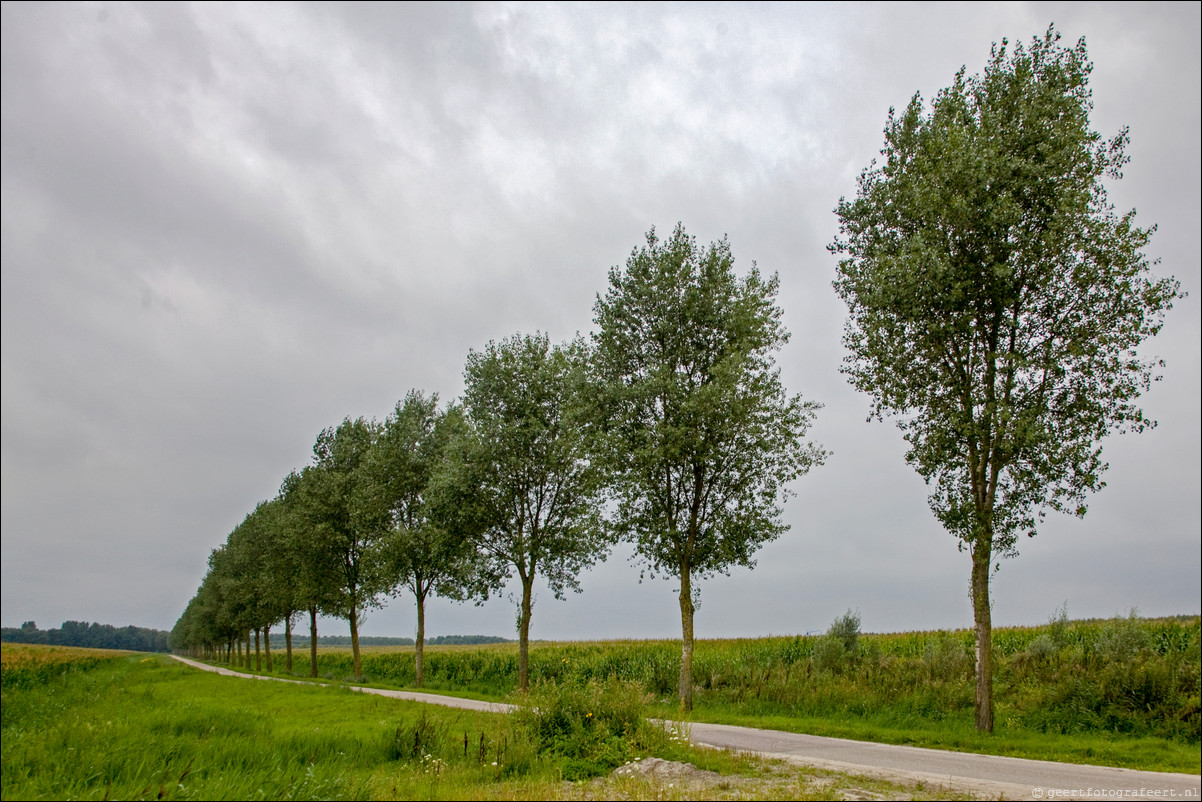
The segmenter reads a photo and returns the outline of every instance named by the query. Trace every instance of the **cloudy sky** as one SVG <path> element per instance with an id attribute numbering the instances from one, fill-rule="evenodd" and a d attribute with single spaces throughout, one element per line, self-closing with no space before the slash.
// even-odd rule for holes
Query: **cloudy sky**
<path id="1" fill-rule="evenodd" d="M 798 483 L 784 515 L 792 530 L 760 552 L 758 567 L 704 582 L 696 630 L 702 638 L 820 631 L 847 608 L 859 609 L 868 632 L 969 626 L 968 559 L 932 517 L 895 426 L 864 421 L 870 404 L 839 375 L 844 307 L 832 290 L 834 207 L 880 148 L 887 109 L 947 86 L 960 66 L 980 72 L 994 40 L 1028 40 L 1054 22 L 1069 42 L 1085 36 L 1093 62 L 1094 126 L 1107 137 L 1129 124 L 1132 161 L 1111 200 L 1160 227 L 1147 252 L 1189 292 L 1145 353 L 1165 358 L 1164 378 L 1142 400 L 1157 430 L 1107 439 L 1108 483 L 1083 519 L 1052 517 L 993 578 L 995 624 L 1041 624 L 1064 602 L 1073 617 L 1199 612 L 1200 554 L 1200 7 L 1197 3 L 826 5 L 374 5 L 3 4 L 2 11 L 2 608 L 5 627 L 33 619 L 44 629 L 72 619 L 170 629 L 204 576 L 208 554 L 289 471 L 307 464 L 317 432 L 349 415 L 383 418 L 411 387 L 456 399 L 468 350 L 518 332 L 546 331 L 556 341 L 591 331 L 594 299 L 651 226 L 667 233 L 678 220 L 703 243 L 728 235 L 738 264 L 778 273 L 790 342 L 778 356 L 787 388 L 825 405 L 811 434 L 834 456 Z M 623 547 L 583 577 L 584 594 L 557 602 L 544 586 L 535 598 L 534 638 L 678 637 L 679 612 L 670 579 L 638 583 L 638 566 Z M 482 607 L 435 602 L 428 615 L 429 634 L 514 634 L 514 606 L 503 597 Z M 414 604 L 402 596 L 367 617 L 365 634 L 412 635 Z"/>

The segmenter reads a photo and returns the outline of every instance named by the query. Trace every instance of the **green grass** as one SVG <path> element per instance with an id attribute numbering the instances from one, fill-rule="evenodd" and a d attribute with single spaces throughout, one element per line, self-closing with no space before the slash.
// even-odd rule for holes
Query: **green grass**
<path id="1" fill-rule="evenodd" d="M 820 636 L 697 641 L 694 666 L 695 704 L 692 720 L 765 727 L 816 734 L 984 753 L 1141 769 L 1198 773 L 1202 768 L 1199 697 L 1202 692 L 1202 624 L 1197 616 L 1147 620 L 1132 616 L 1105 621 L 1068 621 L 1062 616 L 1043 626 L 995 629 L 995 734 L 978 734 L 973 727 L 972 634 L 966 631 L 861 635 L 855 654 L 834 650 Z M 531 674 L 536 682 L 579 683 L 613 677 L 635 683 L 659 702 L 658 715 L 673 716 L 680 646 L 671 640 L 531 644 Z M 516 686 L 516 644 L 426 649 L 426 691 L 502 701 Z M 364 651 L 365 684 L 414 690 L 412 647 Z M 318 667 L 324 681 L 350 681 L 350 655 L 346 649 L 319 652 Z M 297 655 L 296 674 L 308 673 L 308 654 Z"/>
<path id="2" fill-rule="evenodd" d="M 739 797 L 772 799 L 783 795 L 838 799 L 846 788 L 870 788 L 922 798 L 938 798 L 941 793 L 791 767 L 767 767 L 746 758 L 694 747 L 645 721 L 637 692 L 596 682 L 571 688 L 544 686 L 535 693 L 536 704 L 515 715 L 474 713 L 305 684 L 246 682 L 191 669 L 160 655 L 112 659 L 3 690 L 2 799 L 499 799 Z M 651 755 L 691 763 L 716 775 L 692 786 L 609 776 L 616 765 Z"/>

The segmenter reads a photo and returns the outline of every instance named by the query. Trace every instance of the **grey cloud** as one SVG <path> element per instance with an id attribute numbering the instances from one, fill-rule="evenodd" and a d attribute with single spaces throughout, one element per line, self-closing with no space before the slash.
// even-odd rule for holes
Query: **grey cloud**
<path id="1" fill-rule="evenodd" d="M 1198 286 L 1199 14 L 1196 5 L 705 5 L 566 6 L 324 4 L 320 5 L 3 5 L 2 94 L 4 615 L 57 625 L 56 616 L 170 627 L 203 575 L 207 553 L 309 453 L 316 431 L 348 415 L 384 416 L 411 386 L 455 398 L 466 351 L 518 331 L 548 330 L 557 340 L 591 329 L 593 299 L 651 225 L 666 231 L 679 220 L 703 242 L 729 235 L 739 265 L 779 272 L 790 343 L 779 359 L 787 387 L 826 404 L 813 433 L 835 456 L 802 481 L 784 513 L 793 530 L 762 552 L 759 567 L 705 584 L 699 633 L 735 635 L 750 617 L 766 632 L 821 628 L 846 607 L 862 606 L 867 628 L 914 628 L 967 622 L 966 566 L 925 508 L 925 492 L 891 423 L 864 423 L 868 405 L 838 374 L 843 307 L 831 290 L 834 205 L 877 152 L 887 109 L 944 87 L 961 64 L 979 71 L 992 41 L 1040 34 L 1053 19 L 1069 41 L 1086 34 L 1094 61 L 1095 125 L 1105 134 L 1131 124 L 1133 161 L 1112 199 L 1160 226 L 1149 252 L 1192 291 Z M 1184 612 L 1199 596 L 1199 308 L 1194 295 L 1180 303 L 1150 351 L 1167 357 L 1166 379 L 1145 398 L 1158 431 L 1106 444 L 1112 478 L 1084 521 L 1054 520 L 999 573 L 998 617 L 1035 623 L 1066 598 L 1081 615 L 1146 602 L 1145 612 Z M 675 633 L 670 582 L 635 585 L 637 573 L 620 554 L 585 577 L 585 595 L 540 605 L 534 621 L 538 637 Z M 511 631 L 512 607 L 503 599 L 481 607 L 444 604 L 431 610 L 432 631 Z M 402 599 L 368 618 L 368 632 L 408 634 L 412 612 Z M 140 593 L 97 600 L 111 587 L 141 587 Z"/>

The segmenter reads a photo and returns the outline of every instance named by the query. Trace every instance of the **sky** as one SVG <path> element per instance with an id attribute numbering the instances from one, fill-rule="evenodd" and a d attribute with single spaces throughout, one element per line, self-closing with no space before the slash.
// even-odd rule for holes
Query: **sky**
<path id="1" fill-rule="evenodd" d="M 835 206 L 879 151 L 888 110 L 948 86 L 959 68 L 980 73 L 995 41 L 1028 41 L 1054 23 L 1068 44 L 1084 36 L 1093 62 L 1094 128 L 1108 138 L 1129 125 L 1131 161 L 1110 200 L 1158 228 L 1145 253 L 1188 292 L 1141 354 L 1165 359 L 1162 377 L 1140 402 L 1157 429 L 1105 439 L 1106 484 L 1082 519 L 1052 514 L 992 578 L 994 625 L 1043 624 L 1063 604 L 1072 618 L 1200 612 L 1200 317 L 1200 4 L 1107 3 L 823 4 L 2 4 L 2 264 L 0 360 L 2 395 L 2 624 L 75 620 L 171 629 L 204 577 L 210 552 L 291 471 L 309 463 L 317 432 L 348 417 L 384 418 L 411 388 L 458 399 L 466 355 L 493 340 L 541 330 L 558 342 L 593 330 L 593 303 L 650 228 L 668 234 L 678 221 L 703 245 L 727 235 L 739 269 L 777 273 L 788 343 L 777 356 L 786 388 L 824 405 L 809 435 L 832 456 L 795 483 L 783 514 L 790 531 L 757 552 L 757 565 L 703 581 L 695 629 L 699 638 L 819 632 L 850 608 L 870 633 L 970 626 L 969 560 L 928 511 L 924 482 L 904 461 L 905 445 L 892 422 L 868 422 L 869 401 L 840 375 L 846 308 L 833 291 Z M 679 638 L 679 607 L 671 579 L 639 580 L 639 562 L 620 545 L 563 601 L 536 585 L 534 639 Z M 515 635 L 516 604 L 504 593 L 483 605 L 431 602 L 426 633 Z M 416 607 L 402 594 L 366 616 L 364 635 L 413 636 Z M 346 622 L 323 620 L 321 634 L 346 634 Z"/>

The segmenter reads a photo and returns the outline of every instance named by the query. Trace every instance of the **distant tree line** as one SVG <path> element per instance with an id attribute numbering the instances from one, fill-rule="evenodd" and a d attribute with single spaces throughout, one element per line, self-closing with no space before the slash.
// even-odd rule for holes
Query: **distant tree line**
<path id="1" fill-rule="evenodd" d="M 59 629 L 39 630 L 34 621 L 27 621 L 20 628 L 4 627 L 0 632 L 0 640 L 12 643 L 26 643 L 150 652 L 169 652 L 169 632 L 133 626 L 117 627 L 106 624 L 65 621 Z"/>
<path id="2" fill-rule="evenodd" d="M 481 635 L 444 635 L 425 639 L 428 645 L 483 645 L 513 642 L 512 640 L 497 636 Z M 361 646 L 415 646 L 415 638 L 382 636 L 361 636 L 359 640 Z M 324 647 L 344 647 L 352 645 L 350 636 L 327 636 L 318 637 L 318 645 Z M 296 635 L 293 639 L 294 648 L 308 648 L 308 636 Z"/>

